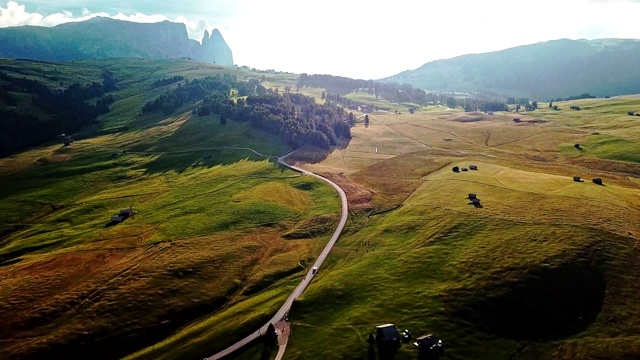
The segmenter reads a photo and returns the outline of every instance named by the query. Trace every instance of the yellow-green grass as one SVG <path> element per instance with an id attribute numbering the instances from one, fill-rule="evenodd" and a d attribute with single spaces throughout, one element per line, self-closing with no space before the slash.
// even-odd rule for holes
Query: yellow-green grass
<path id="1" fill-rule="evenodd" d="M 110 60 L 81 62 L 89 69 L 109 68 L 127 87 L 117 93 L 112 112 L 100 118 L 98 125 L 83 131 L 72 145 L 64 148 L 57 141 L 0 160 L 2 235 L 0 242 L 0 314 L 0 358 L 75 357 L 119 358 L 157 343 L 169 336 L 174 338 L 156 346 L 169 356 L 179 359 L 184 352 L 205 356 L 236 340 L 238 335 L 263 321 L 279 305 L 302 272 L 311 264 L 328 238 L 328 232 L 321 229 L 289 241 L 282 235 L 309 224 L 322 224 L 326 228 L 335 227 L 340 201 L 332 188 L 319 181 L 284 169 L 267 157 L 282 154 L 288 150 L 276 137 L 252 129 L 247 122 L 221 125 L 217 116 L 195 117 L 186 109 L 170 116 L 140 115 L 141 103 L 162 93 L 163 89 L 149 89 L 153 81 L 178 74 L 192 78 L 228 73 L 247 78 L 261 76 L 247 69 L 226 68 L 187 61 Z M 119 225 L 109 226 L 111 216 L 131 206 L 136 214 Z M 74 65 L 60 64 L 67 72 Z M 258 305 L 257 311 L 248 311 L 251 305 Z M 207 321 L 206 327 L 197 325 L 199 321 Z M 240 148 L 252 148 L 264 155 Z"/>
<path id="2" fill-rule="evenodd" d="M 122 276 L 119 270 L 128 271 L 121 261 L 113 270 L 96 261 L 96 275 L 86 274 L 91 284 L 70 280 L 70 288 L 55 288 L 41 295 L 32 292 L 43 287 L 35 279 L 55 284 L 51 277 L 74 277 L 79 268 L 66 269 L 58 263 L 67 256 L 80 256 L 83 263 L 92 263 L 96 256 L 110 260 L 117 254 L 124 252 L 120 257 L 135 256 L 138 261 L 135 273 L 141 276 L 154 278 L 153 274 L 169 264 L 176 264 L 178 268 L 191 269 L 190 262 L 208 265 L 200 270 L 192 285 L 181 286 L 171 307 L 179 310 L 202 303 L 212 311 L 225 302 L 239 300 L 287 275 L 303 270 L 302 264 L 309 263 L 322 245 L 322 241 L 316 242 L 283 240 L 280 235 L 300 221 L 323 214 L 337 212 L 338 205 L 334 192 L 317 181 L 287 172 L 281 172 L 274 164 L 267 162 L 242 161 L 235 164 L 190 170 L 182 174 L 144 175 L 131 170 L 136 178 L 108 182 L 109 171 L 79 175 L 77 181 L 58 176 L 58 185 L 39 186 L 33 181 L 33 189 L 21 189 L 6 199 L 6 204 L 20 206 L 26 209 L 42 208 L 43 216 L 16 225 L 17 229 L 3 239 L 2 253 L 6 260 L 19 260 L 17 264 L 7 267 L 2 282 L 5 310 L 17 315 L 30 314 L 14 321 L 29 323 L 34 318 L 51 317 L 61 323 L 65 317 L 57 313 L 60 306 L 78 321 L 68 320 L 69 333 L 78 336 L 79 328 L 89 327 L 87 319 L 97 316 L 93 307 L 68 310 L 67 306 L 78 307 L 86 296 L 96 292 L 94 283 L 102 284 L 107 290 L 97 300 L 113 318 L 127 320 L 133 324 L 121 327 L 120 332 L 135 331 L 137 325 L 157 321 L 168 308 L 158 303 L 158 313 L 150 313 L 136 321 L 130 308 L 119 310 L 113 307 L 123 302 L 151 305 L 153 301 L 140 293 L 158 298 L 150 284 L 131 281 L 129 276 L 115 288 L 109 285 Z M 184 248 L 188 253 L 182 260 L 175 251 L 168 251 L 165 263 L 154 264 L 155 251 L 137 259 L 138 249 L 148 249 L 159 244 L 164 249 Z M 132 205 L 137 216 L 117 226 L 106 227 L 111 215 Z M 51 329 L 46 337 L 31 343 L 36 350 L 50 341 L 64 342 L 66 331 Z M 200 272 L 220 276 L 220 266 L 233 272 L 213 281 Z M 207 251 L 201 244 L 214 243 L 211 234 L 224 234 L 215 243 L 220 244 Z M 155 280 L 157 287 L 170 287 L 171 281 L 161 276 Z M 48 265 L 32 274 L 30 264 L 42 262 Z M 54 212 L 50 206 L 59 202 L 65 206 Z M 253 229 L 261 229 L 262 236 L 252 235 Z M 216 264 L 215 259 L 224 260 L 226 265 Z M 11 214 L 11 207 L 2 208 L 7 214 Z M 170 273 L 178 278 L 180 270 Z M 90 181 L 93 177 L 101 179 L 94 183 Z M 21 301 L 21 297 L 29 297 L 30 301 Z M 232 244 L 246 244 L 238 248 Z M 14 349 L 12 342 L 6 349 Z M 121 298 L 121 293 L 131 294 Z"/>
<path id="3" fill-rule="evenodd" d="M 301 299 L 292 315 L 292 321 L 302 323 L 299 327 L 294 326 L 293 336 L 288 350 L 293 358 L 313 358 L 329 348 L 335 358 L 354 358 L 366 356 L 367 346 L 363 341 L 375 325 L 391 322 L 403 328 L 409 328 L 417 335 L 433 332 L 444 338 L 447 345 L 447 358 L 508 358 L 524 344 L 514 339 L 504 338 L 473 328 L 482 324 L 471 324 L 450 314 L 452 310 L 448 303 L 463 305 L 496 297 L 513 282 L 526 284 L 529 274 L 558 266 L 566 266 L 586 252 L 591 256 L 613 259 L 605 259 L 609 284 L 636 259 L 628 257 L 630 240 L 611 232 L 640 231 L 634 220 L 640 212 L 636 189 L 619 189 L 615 197 L 629 196 L 625 192 L 632 191 L 636 196 L 629 197 L 632 207 L 608 214 L 619 207 L 613 204 L 603 207 L 592 204 L 602 194 L 596 194 L 590 199 L 572 198 L 582 190 L 561 191 L 555 187 L 563 180 L 572 187 L 572 179 L 534 174 L 512 174 L 505 177 L 515 182 L 506 187 L 496 185 L 492 165 L 480 164 L 480 172 L 465 174 L 454 174 L 444 170 L 427 177 L 425 184 L 410 197 L 398 211 L 373 218 L 359 234 L 344 239 L 335 253 L 337 259 L 334 267 L 325 272 Z M 610 302 L 630 302 L 622 295 L 608 297 L 599 321 L 605 323 L 606 316 L 620 312 L 619 308 L 605 306 Z M 468 205 L 468 192 L 476 192 L 485 206 L 481 210 Z M 633 324 L 640 316 L 638 312 L 631 308 L 623 312 L 625 319 Z M 397 358 L 415 358 L 415 350 L 405 345 Z M 554 194 L 522 193 L 521 186 L 545 193 L 547 188 L 559 190 Z M 596 206 L 609 215 L 605 218 L 588 215 Z M 635 285 L 617 284 L 617 291 L 632 292 Z M 599 323 L 588 331 L 598 334 L 604 325 Z M 619 216 L 625 216 L 617 224 L 601 224 L 609 219 L 617 221 Z M 623 331 L 631 334 L 638 329 L 631 325 Z M 599 230 L 611 225 L 610 232 Z M 450 176 L 463 177 L 467 178 L 453 180 Z M 369 242 L 369 246 L 361 246 L 363 241 Z"/>
<path id="4" fill-rule="evenodd" d="M 503 113 L 477 116 L 470 123 L 458 111 L 426 110 L 411 116 L 375 115 L 367 129 L 360 123 L 352 129 L 353 138 L 345 149 L 333 151 L 322 163 L 305 165 L 311 169 L 345 174 L 374 191 L 372 212 L 360 217 L 330 256 L 328 267 L 294 306 L 291 316 L 293 328 L 286 355 L 290 359 L 343 358 L 365 358 L 369 350 L 366 340 L 376 324 L 395 323 L 399 329 L 408 328 L 417 336 L 434 333 L 444 339 L 446 358 L 457 359 L 637 358 L 640 313 L 634 303 L 640 271 L 637 247 L 640 230 L 640 174 L 633 158 L 619 156 L 627 143 L 640 140 L 633 126 L 623 123 L 630 132 L 612 126 L 612 118 L 636 119 L 625 114 L 637 103 L 637 97 L 559 103 L 560 111 L 541 109 L 526 115 Z M 595 151 L 590 140 L 599 136 L 613 141 L 612 149 Z M 407 343 L 399 351 L 395 359 L 417 358 L 417 349 Z M 474 163 L 480 170 L 454 173 L 452 166 L 467 167 Z M 483 206 L 469 204 L 468 193 L 476 193 Z M 513 123 L 513 116 L 543 122 Z M 574 143 L 584 144 L 584 153 L 576 157 Z M 604 178 L 604 187 L 589 181 L 596 177 Z M 580 105 L 583 111 L 568 110 L 569 105 Z M 574 182 L 571 176 L 583 176 L 585 182 Z M 375 214 L 378 208 L 392 211 Z"/>
<path id="5" fill-rule="evenodd" d="M 640 170 L 622 150 L 639 139 L 638 128 L 626 111 L 636 111 L 637 97 L 558 102 L 559 112 L 542 107 L 528 114 L 501 113 L 491 116 L 429 106 L 412 115 L 392 113 L 373 113 L 366 128 L 360 119 L 349 142 L 309 168 L 319 172 L 339 174 L 372 190 L 373 204 L 353 213 L 349 229 L 308 291 L 294 306 L 292 335 L 287 352 L 287 358 L 364 358 L 369 348 L 365 341 L 375 325 L 392 322 L 419 335 L 434 332 L 445 340 L 448 359 L 545 358 L 635 357 L 639 318 L 634 302 L 639 274 L 635 237 L 640 233 L 638 191 Z M 28 324 L 46 324 L 27 346 L 17 337 L 3 340 L 6 349 L 41 350 L 63 340 L 79 345 L 92 334 L 113 333 L 116 326 L 125 336 L 144 327 L 151 336 L 131 343 L 100 343 L 124 355 L 149 345 L 135 356 L 178 358 L 183 354 L 199 358 L 227 345 L 269 317 L 264 313 L 244 312 L 252 303 L 273 309 L 295 282 L 296 273 L 311 262 L 327 235 L 319 230 L 317 241 L 283 240 L 285 234 L 313 227 L 331 227 L 338 204 L 332 189 L 280 169 L 250 152 L 215 149 L 225 143 L 268 143 L 268 156 L 284 150 L 271 139 L 258 137 L 241 124 L 220 126 L 216 117 L 193 118 L 188 105 L 171 117 L 138 114 L 142 104 L 170 88 L 149 89 L 154 80 L 178 74 L 193 78 L 228 72 L 243 78 L 261 78 L 262 74 L 242 68 L 225 68 L 188 61 L 113 60 L 84 63 L 88 66 L 106 66 L 131 87 L 119 93 L 112 111 L 70 148 L 43 147 L 0 162 L 6 188 L 3 215 L 17 221 L 8 230 L 26 235 L 34 243 L 1 244 L 17 262 L 4 268 L 6 289 L 41 289 L 3 300 L 6 309 L 18 309 L 10 322 L 33 310 L 25 299 L 35 298 L 39 311 L 23 317 Z M 588 319 L 564 333 L 549 325 L 549 335 L 518 329 L 518 321 L 544 327 L 537 320 L 562 316 L 558 288 L 576 298 L 593 298 L 594 311 L 586 312 Z M 120 226 L 104 228 L 103 213 L 133 205 L 140 213 Z M 294 79 L 290 74 L 264 74 L 270 87 L 292 86 Z M 189 324 L 164 321 L 167 308 L 184 309 L 178 318 L 200 319 Z M 481 170 L 454 174 L 450 167 L 477 164 Z M 396 358 L 416 358 L 415 348 L 405 344 Z M 484 207 L 476 208 L 464 198 L 470 192 L 477 192 Z M 571 154 L 574 142 L 584 144 L 585 152 Z M 593 177 L 603 177 L 605 187 L 588 182 Z M 258 344 L 242 356 L 255 359 Z M 542 121 L 515 124 L 512 117 Z M 606 283 L 606 292 L 600 302 L 599 283 Z M 322 89 L 300 89 L 319 97 Z M 580 175 L 588 181 L 574 184 L 573 175 Z M 51 204 L 69 205 L 53 212 Z M 568 109 L 578 104 L 582 111 Z M 117 159 L 107 158 L 117 150 Z"/>
<path id="6" fill-rule="evenodd" d="M 295 286 L 292 282 L 284 286 L 260 293 L 234 306 L 201 319 L 187 326 L 165 340 L 159 343 L 126 357 L 126 359 L 170 359 L 201 358 L 215 353 L 231 345 L 242 337 L 254 332 L 270 319 L 286 299 Z"/>

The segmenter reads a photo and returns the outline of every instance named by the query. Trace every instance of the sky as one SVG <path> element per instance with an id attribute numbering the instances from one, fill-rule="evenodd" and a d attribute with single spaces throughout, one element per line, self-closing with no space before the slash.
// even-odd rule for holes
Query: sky
<path id="1" fill-rule="evenodd" d="M 306 1 L 300 0 L 207 0 L 162 2 L 155 0 L 20 0 L 10 1 L 0 0 L 0 27 L 29 25 L 52 26 L 65 22 L 86 20 L 97 15 L 138 22 L 156 22 L 166 20 L 185 23 L 191 39 L 201 40 L 205 30 L 219 29 L 232 50 L 236 65 L 297 73 L 326 74 L 362 79 L 379 79 L 417 68 L 430 61 L 472 53 L 495 51 L 521 45 L 564 38 L 575 39 L 624 38 L 640 39 L 640 27 L 637 20 L 640 13 L 640 0 L 421 0 L 381 0 L 377 1 L 341 0 Z"/>

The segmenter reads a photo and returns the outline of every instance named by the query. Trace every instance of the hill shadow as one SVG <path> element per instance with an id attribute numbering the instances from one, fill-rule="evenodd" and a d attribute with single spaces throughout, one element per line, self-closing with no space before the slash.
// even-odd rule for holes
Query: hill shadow
<path id="1" fill-rule="evenodd" d="M 267 158 L 254 154 L 247 150 L 215 149 L 209 150 L 194 150 L 190 152 L 178 152 L 174 153 L 170 152 L 160 154 L 153 160 L 143 165 L 145 169 L 145 174 L 165 173 L 171 171 L 182 173 L 190 168 L 209 168 L 220 165 L 229 165 L 244 160 L 250 160 L 261 161 Z"/>
<path id="2" fill-rule="evenodd" d="M 595 321 L 603 305 L 607 284 L 603 272 L 594 261 L 585 260 L 576 262 L 568 261 L 555 267 L 533 269 L 520 279 L 501 282 L 484 287 L 451 290 L 444 297 L 445 307 L 452 315 L 475 325 L 484 332 L 518 340 L 556 340 L 582 332 Z"/>
<path id="3" fill-rule="evenodd" d="M 322 149 L 315 146 L 311 146 L 307 145 L 298 149 L 288 158 L 291 163 L 296 162 L 301 162 L 305 163 L 314 164 L 319 163 L 327 159 L 328 156 L 336 150 L 343 150 L 347 148 L 350 143 L 351 139 L 345 138 L 337 138 L 336 141 L 336 145 L 331 147 L 330 149 Z"/>
<path id="4" fill-rule="evenodd" d="M 230 123 L 222 126 L 216 116 L 194 117 L 190 115 L 182 114 L 190 117 L 179 125 L 171 134 L 150 142 L 136 145 L 127 151 L 130 153 L 150 156 L 152 159 L 139 167 L 144 169 L 146 174 L 165 173 L 171 171 L 182 173 L 190 168 L 209 168 L 219 165 L 228 165 L 244 160 L 262 161 L 278 154 L 260 154 L 262 143 L 272 141 L 262 146 L 273 148 L 273 141 L 277 140 L 270 135 L 251 128 L 248 124 L 238 123 Z M 255 152 L 247 148 L 254 148 Z"/>

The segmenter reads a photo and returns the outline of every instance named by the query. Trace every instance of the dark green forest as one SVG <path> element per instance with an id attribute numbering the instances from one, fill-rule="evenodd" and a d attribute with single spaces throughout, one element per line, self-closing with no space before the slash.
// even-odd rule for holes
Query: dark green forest
<path id="1" fill-rule="evenodd" d="M 0 110 L 0 157 L 4 157 L 23 149 L 50 141 L 62 134 L 70 134 L 78 131 L 91 122 L 98 116 L 109 111 L 109 105 L 114 102 L 114 97 L 110 93 L 116 90 L 116 80 L 110 72 L 103 70 L 101 83 L 95 82 L 84 86 L 77 83 L 71 85 L 63 91 L 53 90 L 36 80 L 14 77 L 0 71 L 0 98 L 8 105 Z M 38 116 L 21 112 L 14 94 L 29 94 L 33 105 L 49 116 Z M 91 104 L 86 101 L 96 99 L 95 104 Z"/>
<path id="2" fill-rule="evenodd" d="M 351 138 L 350 127 L 354 122 L 354 116 L 343 108 L 331 103 L 321 105 L 315 103 L 315 99 L 298 93 L 290 93 L 278 94 L 271 89 L 266 89 L 256 80 L 238 81 L 233 76 L 225 75 L 187 81 L 176 88 L 146 103 L 142 109 L 142 113 L 157 112 L 170 114 L 184 105 L 192 102 L 196 103 L 192 113 L 199 116 L 218 115 L 222 124 L 230 120 L 240 122 L 248 121 L 255 128 L 280 136 L 283 142 L 295 148 L 307 145 L 312 145 L 324 149 L 336 144 L 337 137 Z M 231 89 L 236 89 L 241 97 L 235 101 L 230 98 Z"/>

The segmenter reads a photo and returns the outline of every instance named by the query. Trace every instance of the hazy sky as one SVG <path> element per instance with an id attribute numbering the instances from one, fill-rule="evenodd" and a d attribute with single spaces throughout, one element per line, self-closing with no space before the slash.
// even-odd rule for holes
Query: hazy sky
<path id="1" fill-rule="evenodd" d="M 233 51 L 235 64 L 264 69 L 273 69 L 298 73 L 322 73 L 367 79 L 377 79 L 419 67 L 426 62 L 465 54 L 499 50 L 514 46 L 562 38 L 589 39 L 612 37 L 640 39 L 640 0 L 547 0 L 525 1 L 501 0 L 386 0 L 382 1 L 338 0 L 307 1 L 299 0 L 211 0 L 161 2 L 156 0 L 57 0 L 0 0 L 0 27 L 27 25 L 51 26 L 64 22 L 81 20 L 98 15 L 143 22 L 154 22 L 166 19 L 185 23 L 192 38 L 201 40 L 204 29 L 218 28 Z"/>

